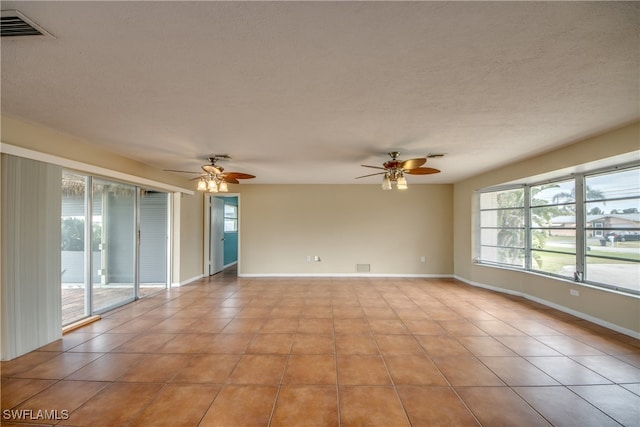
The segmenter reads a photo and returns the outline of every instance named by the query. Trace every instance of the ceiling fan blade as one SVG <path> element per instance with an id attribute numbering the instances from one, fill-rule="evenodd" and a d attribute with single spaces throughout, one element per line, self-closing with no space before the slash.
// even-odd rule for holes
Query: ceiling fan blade
<path id="1" fill-rule="evenodd" d="M 230 177 L 224 177 L 223 176 L 222 181 L 229 183 L 235 184 L 239 184 L 239 182 L 236 178 Z"/>
<path id="2" fill-rule="evenodd" d="M 226 180 L 230 179 L 228 178 L 235 179 L 250 179 L 255 178 L 255 176 L 250 174 L 243 173 L 237 172 L 228 172 L 221 175 Z"/>
<path id="3" fill-rule="evenodd" d="M 387 172 L 380 172 L 378 173 L 377 173 L 361 176 L 354 178 L 357 179 L 367 177 L 378 175 L 384 174 Z"/>
<path id="4" fill-rule="evenodd" d="M 379 169 L 386 170 L 386 168 L 378 166 L 362 165 L 360 166 L 365 167 Z"/>
<path id="5" fill-rule="evenodd" d="M 186 171 L 180 170 L 176 170 L 166 169 L 162 171 L 166 171 L 170 172 L 185 173 L 194 174 L 198 174 L 201 172 Z"/>
<path id="6" fill-rule="evenodd" d="M 415 159 L 411 159 L 404 161 L 400 164 L 400 168 L 406 171 L 406 170 L 410 170 L 418 168 L 427 162 L 427 158 L 413 158 Z"/>
<path id="7" fill-rule="evenodd" d="M 408 174 L 415 175 L 423 175 L 439 173 L 441 171 L 440 170 L 432 168 L 428 168 L 418 167 L 420 168 L 411 169 L 403 171 Z"/>

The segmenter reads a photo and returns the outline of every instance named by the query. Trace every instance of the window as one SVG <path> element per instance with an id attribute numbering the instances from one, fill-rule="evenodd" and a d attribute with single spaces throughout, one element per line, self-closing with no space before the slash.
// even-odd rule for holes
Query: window
<path id="1" fill-rule="evenodd" d="M 604 227 L 604 223 L 602 222 L 596 221 L 592 221 L 592 224 L 595 229 L 593 230 L 593 234 L 591 234 L 595 237 L 600 237 L 604 236 L 604 234 L 602 228 Z"/>
<path id="2" fill-rule="evenodd" d="M 509 266 L 524 267 L 525 255 L 525 231 L 524 188 L 518 188 L 501 191 L 487 192 L 480 194 L 480 207 L 481 211 L 480 258 L 484 261 Z"/>
<path id="3" fill-rule="evenodd" d="M 480 263 L 528 270 L 638 294 L 640 289 L 640 167 L 635 165 L 590 173 L 579 174 L 555 181 L 495 189 L 481 190 L 479 194 L 479 241 L 476 260 Z"/>
<path id="4" fill-rule="evenodd" d="M 585 209 L 586 215 L 584 237 L 587 247 L 585 263 L 585 281 L 593 282 L 640 291 L 638 282 L 640 275 L 640 168 L 631 168 L 585 176 Z"/>
<path id="5" fill-rule="evenodd" d="M 529 238 L 531 250 L 531 269 L 533 270 L 572 278 L 576 269 L 576 231 L 575 180 L 566 180 L 547 184 L 531 186 L 529 191 L 530 195 L 530 207 L 529 211 L 530 219 Z"/>
<path id="6" fill-rule="evenodd" d="M 224 233 L 231 232 L 238 232 L 238 208 L 237 206 L 225 203 L 224 206 Z"/>

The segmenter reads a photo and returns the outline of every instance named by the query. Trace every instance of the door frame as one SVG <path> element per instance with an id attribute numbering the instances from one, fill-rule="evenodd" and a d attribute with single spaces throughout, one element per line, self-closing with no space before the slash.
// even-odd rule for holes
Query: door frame
<path id="1" fill-rule="evenodd" d="M 203 203 L 204 224 L 203 235 L 203 266 L 202 273 L 203 277 L 208 277 L 210 269 L 210 246 L 211 232 L 210 228 L 211 220 L 211 197 L 237 197 L 238 203 L 238 247 L 237 260 L 238 274 L 240 274 L 241 258 L 241 223 L 240 219 L 241 213 L 241 193 L 203 193 L 204 202 Z"/>
<path id="2" fill-rule="evenodd" d="M 222 198 L 216 197 L 210 197 L 210 210 L 211 214 L 210 221 L 210 233 L 209 244 L 210 250 L 209 269 L 208 274 L 213 275 L 221 272 L 224 268 L 224 248 L 225 244 L 224 223 L 224 216 L 225 202 Z"/>

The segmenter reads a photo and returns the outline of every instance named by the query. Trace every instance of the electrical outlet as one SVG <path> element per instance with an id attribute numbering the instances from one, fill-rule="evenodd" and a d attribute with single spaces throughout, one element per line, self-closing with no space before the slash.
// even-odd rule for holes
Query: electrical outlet
<path id="1" fill-rule="evenodd" d="M 316 262 L 320 262 L 321 260 L 320 256 L 314 256 L 314 257 L 313 261 Z"/>
<path id="2" fill-rule="evenodd" d="M 311 262 L 312 259 L 310 255 L 309 254 L 306 258 L 307 263 L 308 262 Z"/>
<path id="3" fill-rule="evenodd" d="M 579 296 L 579 291 L 574 289 L 570 289 L 570 295 L 573 296 Z"/>
<path id="4" fill-rule="evenodd" d="M 424 256 L 421 257 L 421 262 L 424 263 L 426 262 L 426 257 Z"/>

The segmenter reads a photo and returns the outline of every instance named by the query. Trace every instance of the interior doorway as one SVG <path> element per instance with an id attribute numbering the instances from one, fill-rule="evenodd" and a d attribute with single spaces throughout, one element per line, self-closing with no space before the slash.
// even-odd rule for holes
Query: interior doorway
<path id="1" fill-rule="evenodd" d="M 209 275 L 215 274 L 223 270 L 224 266 L 224 200 L 218 197 L 211 197 L 210 214 L 210 250 Z"/>
<path id="2" fill-rule="evenodd" d="M 226 195 L 217 195 L 209 197 L 208 209 L 208 222 L 209 226 L 208 235 L 208 275 L 218 274 L 222 271 L 233 271 L 237 276 L 237 267 L 239 259 L 239 197 L 236 193 Z"/>

